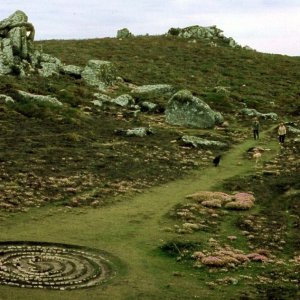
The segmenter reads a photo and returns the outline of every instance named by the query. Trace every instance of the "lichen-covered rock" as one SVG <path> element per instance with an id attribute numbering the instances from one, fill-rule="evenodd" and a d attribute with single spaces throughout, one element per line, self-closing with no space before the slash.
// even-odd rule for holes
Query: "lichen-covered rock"
<path id="1" fill-rule="evenodd" d="M 134 88 L 134 89 L 130 92 L 136 96 L 142 95 L 153 96 L 166 95 L 171 96 L 176 90 L 171 85 L 167 84 L 156 84 L 154 85 L 145 85 Z"/>
<path id="2" fill-rule="evenodd" d="M 229 36 L 228 41 L 229 46 L 233 48 L 239 47 L 241 46 L 237 43 L 236 42 L 231 36 L 230 38 Z"/>
<path id="3" fill-rule="evenodd" d="M 15 101 L 9 96 L 2 94 L 0 94 L 0 103 L 7 103 L 5 104 L 10 103 L 14 103 Z"/>
<path id="4" fill-rule="evenodd" d="M 28 22 L 28 18 L 24 12 L 20 11 L 16 11 L 16 12 L 4 20 L 0 21 L 0 75 L 12 74 L 17 72 L 19 75 L 23 75 L 24 71 L 23 67 L 27 65 L 23 61 L 24 59 L 29 64 L 29 55 L 33 47 L 32 43 L 34 38 L 34 28 L 32 24 Z"/>
<path id="5" fill-rule="evenodd" d="M 63 65 L 62 68 L 62 73 L 66 74 L 79 79 L 80 77 L 81 79 L 81 73 L 83 72 L 83 68 L 75 65 Z"/>
<path id="6" fill-rule="evenodd" d="M 231 47 L 235 48 L 235 47 L 239 46 L 234 40 L 234 39 L 230 37 L 228 38 L 223 35 L 223 31 L 215 26 L 216 25 L 205 27 L 197 25 L 193 25 L 195 26 L 191 26 L 183 28 L 173 28 L 169 29 L 167 35 L 177 36 L 181 38 L 192 39 L 204 39 L 210 41 L 220 40 L 221 41 L 226 43 Z"/>
<path id="7" fill-rule="evenodd" d="M 37 51 L 36 55 L 39 55 L 38 60 L 40 62 L 39 64 L 39 68 L 38 70 L 40 75 L 44 77 L 48 77 L 54 75 L 59 75 L 60 73 L 63 69 L 63 65 L 59 59 L 48 54 L 42 53 L 38 53 Z"/>
<path id="8" fill-rule="evenodd" d="M 117 38 L 129 38 L 135 36 L 126 28 L 124 28 L 117 31 Z"/>
<path id="9" fill-rule="evenodd" d="M 39 74 L 43 77 L 47 77 L 55 75 L 59 76 L 60 70 L 59 66 L 53 63 L 49 63 L 43 62 L 41 64 L 41 69 L 38 70 Z"/>
<path id="10" fill-rule="evenodd" d="M 29 52 L 27 39 L 26 36 L 27 32 L 25 28 L 23 27 L 16 27 L 12 29 L 11 29 L 8 35 L 9 39 L 10 37 L 12 47 L 14 51 L 14 55 L 16 55 L 23 59 L 27 59 L 28 57 Z"/>
<path id="11" fill-rule="evenodd" d="M 136 127 L 138 128 L 134 128 L 125 130 L 116 130 L 115 133 L 119 135 L 127 136 L 131 136 L 144 137 L 148 135 L 153 134 L 153 132 L 152 128 L 148 127 L 149 128 L 143 127 Z"/>
<path id="12" fill-rule="evenodd" d="M 101 107 L 103 106 L 103 102 L 99 100 L 92 100 L 91 103 L 92 103 L 96 106 Z"/>
<path id="13" fill-rule="evenodd" d="M 111 102 L 120 106 L 124 107 L 128 106 L 133 105 L 135 104 L 135 100 L 134 99 L 131 95 L 125 94 L 123 94 L 112 100 L 111 101 Z"/>
<path id="14" fill-rule="evenodd" d="M 223 31 L 214 26 L 205 27 L 197 25 L 193 25 L 195 26 L 191 26 L 183 28 L 172 28 L 168 31 L 168 35 L 172 35 L 184 38 L 208 39 L 214 39 L 218 38 L 223 37 Z"/>
<path id="15" fill-rule="evenodd" d="M 126 131 L 126 135 L 129 136 L 133 136 L 144 137 L 150 134 L 153 134 L 153 131 L 151 129 L 144 127 L 139 127 L 137 128 L 129 129 Z"/>
<path id="16" fill-rule="evenodd" d="M 58 101 L 55 97 L 42 95 L 38 95 L 19 90 L 18 93 L 26 100 L 30 101 L 34 101 L 38 103 L 48 103 L 52 105 L 58 106 L 62 106 L 63 105 L 62 102 Z"/>
<path id="17" fill-rule="evenodd" d="M 288 132 L 295 134 L 300 134 L 300 129 L 294 128 L 296 127 L 288 126 L 287 125 Z"/>
<path id="18" fill-rule="evenodd" d="M 246 116 L 253 117 L 259 117 L 265 119 L 277 120 L 278 119 L 278 115 L 277 114 L 272 112 L 268 113 L 261 113 L 256 110 L 257 109 L 244 108 L 240 111 L 241 113 L 241 114 Z"/>
<path id="19" fill-rule="evenodd" d="M 142 111 L 150 112 L 154 112 L 157 109 L 158 105 L 154 103 L 146 101 L 145 101 L 140 104 L 141 106 Z"/>
<path id="20" fill-rule="evenodd" d="M 97 99 L 98 100 L 104 102 L 111 102 L 112 100 L 113 99 L 109 96 L 105 94 L 101 93 L 94 93 L 94 95 Z"/>
<path id="21" fill-rule="evenodd" d="M 5 54 L 0 52 L 0 75 L 6 75 L 11 73 L 12 71 L 12 64 L 10 64 L 8 59 L 6 55 Z"/>
<path id="22" fill-rule="evenodd" d="M 223 124 L 224 120 L 224 119 L 223 115 L 219 112 L 215 112 L 215 116 L 214 114 L 215 119 L 215 123 L 216 125 L 220 125 Z"/>
<path id="23" fill-rule="evenodd" d="M 111 85 L 115 82 L 116 78 L 116 70 L 114 66 L 111 62 L 107 61 L 97 60 L 90 60 L 87 65 L 81 73 L 82 77 L 89 85 L 96 86 L 101 89 L 105 89 L 106 87 Z"/>
<path id="24" fill-rule="evenodd" d="M 222 142 L 204 139 L 199 137 L 184 135 L 181 139 L 182 141 L 185 145 L 192 146 L 196 148 L 200 147 L 201 148 L 225 148 L 228 146 L 227 144 Z"/>
<path id="25" fill-rule="evenodd" d="M 171 97 L 167 104 L 165 112 L 166 120 L 170 124 L 190 127 L 201 128 L 213 128 L 216 123 L 216 113 L 204 101 L 199 98 L 193 96 L 191 92 L 187 90 L 181 90 Z"/>

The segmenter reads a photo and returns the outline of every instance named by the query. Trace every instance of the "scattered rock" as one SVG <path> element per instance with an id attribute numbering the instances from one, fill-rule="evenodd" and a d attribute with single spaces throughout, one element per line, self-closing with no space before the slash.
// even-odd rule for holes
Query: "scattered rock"
<path id="1" fill-rule="evenodd" d="M 91 103 L 92 103 L 96 106 L 101 107 L 103 106 L 103 102 L 102 102 L 99 100 L 92 100 Z"/>
<path id="2" fill-rule="evenodd" d="M 111 102 L 120 106 L 124 107 L 128 106 L 133 105 L 135 104 L 135 100 L 134 99 L 131 95 L 127 94 L 123 94 L 112 100 L 111 101 Z"/>
<path id="3" fill-rule="evenodd" d="M 201 148 L 226 148 L 228 145 L 225 143 L 217 141 L 209 140 L 198 137 L 193 136 L 189 136 L 185 135 L 186 136 L 182 136 L 181 140 L 184 144 L 185 145 L 192 146 L 196 148 L 200 147 Z"/>
<path id="4" fill-rule="evenodd" d="M 2 94 L 0 94 L 0 103 L 7 103 L 5 104 L 10 103 L 14 103 L 15 101 L 9 96 Z"/>
<path id="5" fill-rule="evenodd" d="M 109 96 L 105 94 L 99 93 L 95 93 L 94 95 L 97 99 L 98 100 L 102 102 L 111 102 L 112 100 L 113 99 Z"/>
<path id="6" fill-rule="evenodd" d="M 82 77 L 89 85 L 96 86 L 101 90 L 105 89 L 108 86 L 112 85 L 116 79 L 116 70 L 114 66 L 111 62 L 107 61 L 97 60 L 90 60 L 87 65 L 84 69 L 81 74 Z"/>
<path id="7" fill-rule="evenodd" d="M 125 38 L 129 38 L 135 36 L 126 28 L 124 28 L 117 31 L 117 38 L 121 39 Z"/>
<path id="8" fill-rule="evenodd" d="M 75 78 L 80 79 L 81 77 L 81 73 L 83 72 L 83 68 L 75 65 L 64 65 L 62 68 L 62 73 L 69 75 Z"/>
<path id="9" fill-rule="evenodd" d="M 166 120 L 170 124 L 190 127 L 201 128 L 213 128 L 216 123 L 216 120 L 221 121 L 221 115 L 213 111 L 204 101 L 197 97 L 193 96 L 191 92 L 187 90 L 182 90 L 173 95 L 172 97 L 168 102 L 165 112 Z"/>
<path id="10" fill-rule="evenodd" d="M 40 61 L 39 67 L 41 67 L 38 70 L 40 75 L 44 77 L 48 77 L 50 76 L 57 75 L 58 76 L 63 69 L 63 65 L 59 59 L 48 54 L 41 53 L 37 52 L 35 52 L 35 54 L 38 58 L 36 59 Z"/>
<path id="11" fill-rule="evenodd" d="M 253 117 L 257 117 L 265 119 L 277 120 L 278 119 L 278 115 L 277 114 L 272 112 L 268 113 L 261 113 L 254 109 L 244 108 L 240 111 L 241 113 L 241 114 L 246 116 Z"/>
<path id="12" fill-rule="evenodd" d="M 142 127 L 138 127 L 136 128 L 124 130 L 116 130 L 115 133 L 119 135 L 130 136 L 144 137 L 148 135 L 150 135 L 154 133 L 152 129 L 150 128 Z"/>
<path id="13" fill-rule="evenodd" d="M 135 97 L 143 95 L 147 95 L 149 98 L 154 97 L 161 95 L 166 95 L 170 96 L 175 93 L 176 90 L 171 85 L 165 84 L 158 84 L 154 85 L 146 85 L 135 87 L 131 92 Z"/>
<path id="14" fill-rule="evenodd" d="M 56 98 L 51 96 L 37 95 L 22 91 L 19 90 L 18 92 L 25 100 L 38 102 L 39 103 L 45 103 L 45 102 L 50 104 L 58 106 L 62 106 L 63 105 L 62 102 L 58 101 Z"/>
<path id="15" fill-rule="evenodd" d="M 298 134 L 296 135 L 300 134 L 300 129 L 294 128 L 296 127 L 288 126 L 287 125 L 288 132 L 295 134 Z"/>
<path id="16" fill-rule="evenodd" d="M 141 103 L 141 107 L 142 111 L 151 112 L 157 111 L 156 110 L 158 106 L 157 104 L 151 102 L 145 101 Z"/>

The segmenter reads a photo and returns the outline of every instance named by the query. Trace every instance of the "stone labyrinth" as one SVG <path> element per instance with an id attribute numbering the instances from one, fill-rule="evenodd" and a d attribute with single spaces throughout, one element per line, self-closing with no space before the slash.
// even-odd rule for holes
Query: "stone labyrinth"
<path id="1" fill-rule="evenodd" d="M 31 242 L 0 242 L 0 284 L 28 288 L 42 288 L 49 289 L 68 290 L 89 287 L 97 285 L 112 277 L 114 274 L 112 263 L 105 257 L 103 252 L 78 246 L 60 244 Z"/>

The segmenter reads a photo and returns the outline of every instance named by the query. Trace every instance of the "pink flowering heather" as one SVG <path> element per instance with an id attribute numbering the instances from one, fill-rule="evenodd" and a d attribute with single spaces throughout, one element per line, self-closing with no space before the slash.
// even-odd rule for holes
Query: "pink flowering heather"
<path id="1" fill-rule="evenodd" d="M 271 254 L 270 250 L 265 249 L 261 248 L 257 249 L 256 248 L 255 252 L 261 255 L 263 255 L 267 257 L 270 257 L 271 255 Z"/>
<path id="2" fill-rule="evenodd" d="M 237 265 L 240 264 L 240 261 L 235 258 L 234 256 L 231 256 L 227 255 L 229 256 L 224 256 L 220 257 L 225 263 L 225 265 L 233 264 Z"/>
<path id="3" fill-rule="evenodd" d="M 203 257 L 201 261 L 202 263 L 203 264 L 207 266 L 216 267 L 222 267 L 226 265 L 226 262 L 219 257 L 215 256 L 206 256 L 208 257 Z"/>
<path id="4" fill-rule="evenodd" d="M 246 256 L 252 261 L 263 262 L 269 261 L 267 260 L 269 259 L 265 256 L 258 253 L 251 253 Z"/>
<path id="5" fill-rule="evenodd" d="M 204 201 L 219 200 L 223 203 L 223 202 L 227 202 L 231 200 L 232 198 L 231 196 L 225 193 L 221 192 L 203 191 L 201 192 L 199 192 L 186 196 L 186 198 L 195 200 L 196 201 L 200 202 L 200 203 Z"/>
<path id="6" fill-rule="evenodd" d="M 233 195 L 233 199 L 234 201 L 229 202 L 225 204 L 225 208 L 239 210 L 247 210 L 253 207 L 255 199 L 253 195 L 249 193 L 239 192 L 241 193 L 235 193 L 237 194 Z"/>
<path id="7" fill-rule="evenodd" d="M 248 210 L 254 206 L 254 202 L 248 199 L 242 199 L 244 200 L 239 199 L 241 200 L 233 201 L 229 202 L 225 204 L 225 208 L 236 210 Z"/>
<path id="8" fill-rule="evenodd" d="M 233 195 L 234 200 L 239 201 L 250 201 L 254 202 L 255 200 L 255 196 L 254 198 L 253 194 L 242 192 L 240 192 Z"/>
<path id="9" fill-rule="evenodd" d="M 186 198 L 194 200 L 206 207 L 215 208 L 219 208 L 224 207 L 228 209 L 239 210 L 248 210 L 254 206 L 255 197 L 251 193 L 247 192 L 239 192 L 233 195 L 230 195 L 223 192 L 202 191 L 186 196 Z"/>
<path id="10" fill-rule="evenodd" d="M 211 200 L 203 201 L 201 204 L 206 207 L 215 208 L 220 208 L 222 207 L 222 203 L 221 201 L 217 199 L 215 199 Z"/>
<path id="11" fill-rule="evenodd" d="M 248 262 L 249 261 L 249 257 L 248 259 L 247 255 L 243 254 L 235 254 L 235 258 L 239 261 L 243 263 L 244 262 Z"/>
<path id="12" fill-rule="evenodd" d="M 204 256 L 205 258 L 205 254 L 204 253 L 200 251 L 197 251 L 192 254 L 192 258 L 194 258 L 198 260 L 201 260 Z"/>
<path id="13" fill-rule="evenodd" d="M 214 251 L 207 251 L 203 250 L 203 252 L 199 251 L 193 253 L 192 257 L 197 260 L 197 262 L 209 267 L 230 267 L 242 265 L 251 261 L 256 262 L 267 262 L 269 261 L 267 256 L 257 252 L 246 254 L 241 250 L 233 248 L 228 245 L 224 247 L 217 246 Z M 265 249 L 260 249 L 262 253 L 265 252 Z"/>

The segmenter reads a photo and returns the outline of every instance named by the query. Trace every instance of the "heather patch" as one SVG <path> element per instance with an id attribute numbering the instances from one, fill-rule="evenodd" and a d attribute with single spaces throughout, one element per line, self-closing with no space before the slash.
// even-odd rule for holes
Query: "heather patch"
<path id="1" fill-rule="evenodd" d="M 239 192 L 231 195 L 221 192 L 202 191 L 204 192 L 199 192 L 186 196 L 187 199 L 192 199 L 196 201 L 206 207 L 215 208 L 221 208 L 223 207 L 228 209 L 239 210 L 248 210 L 253 207 L 255 199 L 252 193 Z"/>

